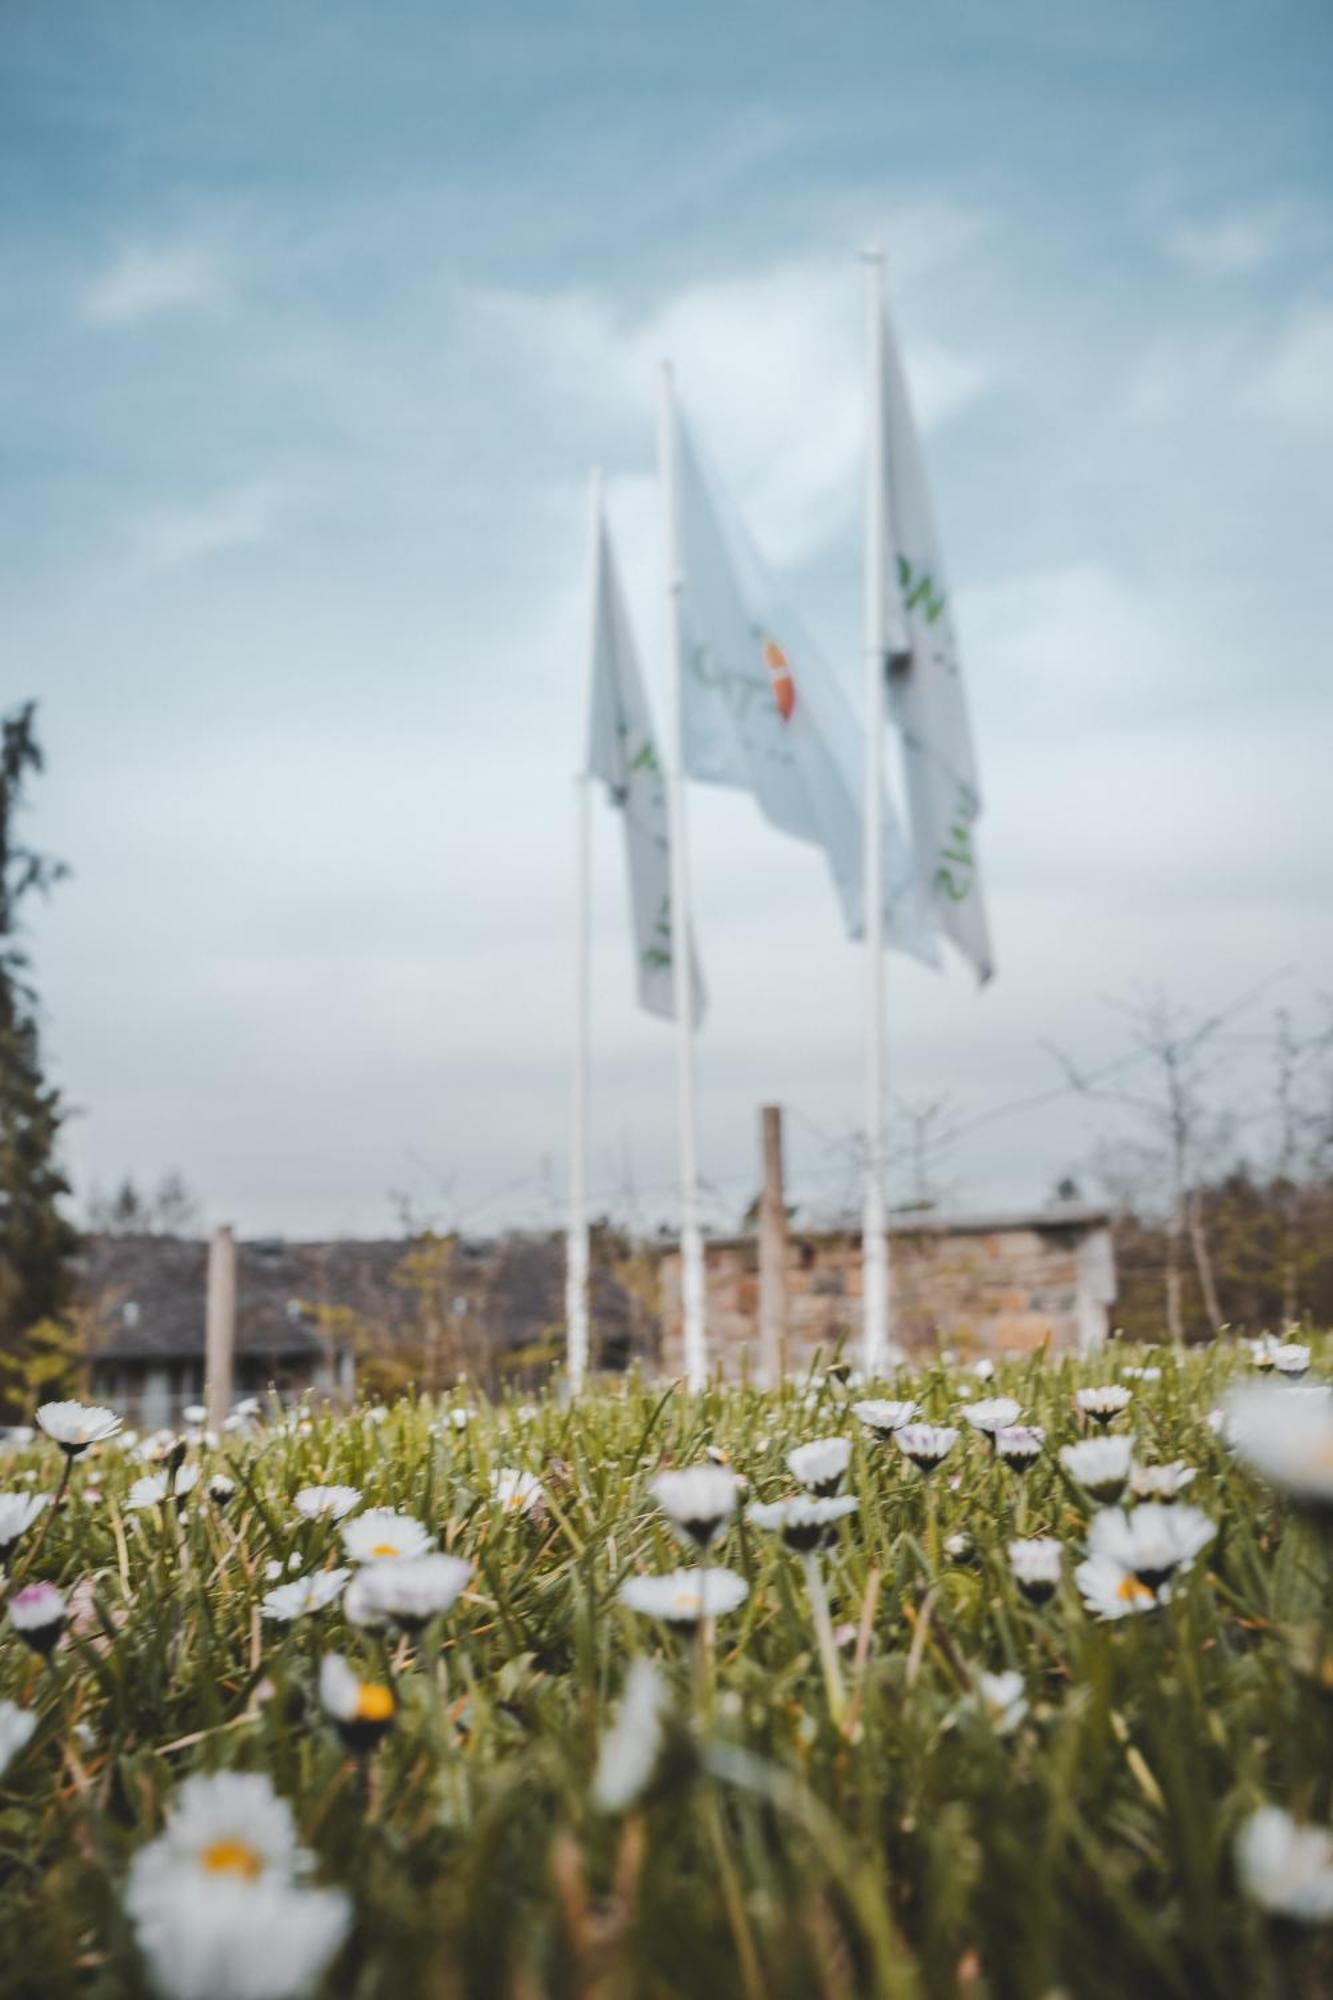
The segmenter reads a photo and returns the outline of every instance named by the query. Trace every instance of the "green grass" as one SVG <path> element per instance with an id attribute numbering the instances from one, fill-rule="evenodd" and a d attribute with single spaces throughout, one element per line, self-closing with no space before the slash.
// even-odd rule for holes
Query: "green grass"
<path id="1" fill-rule="evenodd" d="M 1016 1362 L 988 1388 L 937 1365 L 899 1388 L 941 1421 L 977 1394 L 1011 1392 L 1049 1433 L 1045 1457 L 1020 1480 L 972 1436 L 927 1480 L 859 1429 L 846 1390 L 684 1393 L 631 1384 L 590 1395 L 576 1409 L 481 1407 L 465 1430 L 431 1434 L 431 1409 L 404 1401 L 382 1423 L 324 1415 L 226 1440 L 210 1458 L 241 1481 L 225 1511 L 193 1494 L 181 1514 L 124 1512 L 124 1494 L 145 1467 L 115 1446 L 77 1461 L 69 1497 L 32 1562 L 40 1525 L 19 1545 L 11 1568 L 80 1589 L 83 1613 L 48 1668 L 0 1627 L 0 1694 L 37 1707 L 39 1731 L 0 1781 L 0 1992 L 135 1995 L 144 1983 L 119 1902 L 129 1856 L 159 1831 L 174 1788 L 189 1772 L 231 1766 L 266 1771 L 291 1805 L 323 1879 L 351 1892 L 358 1922 L 327 1989 L 356 2000 L 733 1995 L 1199 1996 L 1330 1991 L 1333 1961 L 1323 1940 L 1272 1935 L 1235 1888 L 1230 1851 L 1239 1820 L 1269 1799 L 1326 1824 L 1333 1815 L 1333 1699 L 1300 1666 L 1330 1607 L 1325 1555 L 1313 1533 L 1232 1461 L 1205 1421 L 1244 1359 L 1222 1347 L 1178 1363 L 1161 1350 L 1124 1419 L 1144 1460 L 1186 1459 L 1200 1471 L 1187 1497 L 1218 1522 L 1218 1537 L 1164 1609 L 1108 1626 L 1085 1614 L 1071 1580 L 1091 1508 L 1060 1475 L 1055 1450 L 1080 1433 L 1072 1391 L 1145 1357 L 1119 1348 L 1097 1361 Z M 857 1439 L 848 1485 L 862 1503 L 825 1565 L 835 1625 L 866 1626 L 862 1661 L 844 1651 L 852 1715 L 833 1727 L 798 1560 L 738 1519 L 715 1555 L 750 1580 L 748 1603 L 718 1626 L 712 1674 L 700 1677 L 691 1644 L 617 1604 L 622 1579 L 688 1561 L 645 1489 L 655 1469 L 720 1449 L 760 1500 L 792 1492 L 782 1459 L 792 1444 L 833 1432 Z M 267 1561 L 335 1561 L 337 1529 L 297 1518 L 290 1496 L 313 1481 L 341 1481 L 419 1518 L 475 1567 L 470 1592 L 414 1646 L 348 1627 L 339 1605 L 283 1628 L 258 1618 Z M 631 1657 L 660 1656 L 680 1709 L 666 1771 L 640 1813 L 610 1818 L 592 1806 L 588 1782 Z M 326 1649 L 396 1678 L 398 1721 L 368 1765 L 348 1756 L 319 1710 L 314 1679 Z M 1070 1544 L 1061 1594 L 1035 1611 L 1010 1580 L 1004 1546 L 1014 1532 L 1058 1534 Z M 1031 1713 L 1004 1738 L 964 1699 L 971 1670 L 1022 1671 Z M 489 1473 L 501 1465 L 537 1473 L 549 1500 L 537 1516 L 503 1517 L 489 1500 Z M 59 1453 L 37 1444 L 0 1465 L 0 1487 L 55 1487 Z M 957 1530 L 975 1545 L 961 1562 L 942 1553 Z"/>

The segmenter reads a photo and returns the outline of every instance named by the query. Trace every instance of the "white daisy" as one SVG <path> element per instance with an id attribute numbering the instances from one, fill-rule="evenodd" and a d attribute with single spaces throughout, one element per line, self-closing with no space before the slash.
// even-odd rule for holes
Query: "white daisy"
<path id="1" fill-rule="evenodd" d="M 471 1575 L 471 1562 L 443 1554 L 426 1554 L 417 1557 L 376 1561 L 360 1570 L 348 1588 L 344 1609 L 350 1623 L 372 1627 L 390 1621 L 408 1629 L 417 1629 L 452 1608 Z"/>
<path id="2" fill-rule="evenodd" d="M 670 1708 L 670 1696 L 664 1677 L 653 1663 L 640 1657 L 632 1664 L 615 1718 L 603 1736 L 592 1784 L 592 1799 L 601 1810 L 612 1813 L 623 1812 L 635 1803 L 648 1788 L 660 1759 L 665 1739 L 665 1720 Z"/>
<path id="3" fill-rule="evenodd" d="M 1059 1585 L 1062 1570 L 1063 1546 L 1059 1540 L 1051 1537 L 1035 1537 L 1013 1541 L 1007 1546 L 1011 1570 L 1020 1589 L 1034 1603 L 1045 1602 Z"/>
<path id="4" fill-rule="evenodd" d="M 299 1489 L 292 1500 L 297 1512 L 307 1519 L 327 1518 L 338 1522 L 360 1504 L 362 1497 L 360 1490 L 348 1485 L 315 1485 Z"/>
<path id="5" fill-rule="evenodd" d="M 1126 1379 L 1151 1383 L 1159 1382 L 1162 1378 L 1162 1369 L 1158 1366 L 1127 1366 L 1121 1371 Z"/>
<path id="6" fill-rule="evenodd" d="M 719 1567 L 700 1567 L 657 1576 L 634 1576 L 621 1585 L 618 1595 L 626 1607 L 676 1626 L 693 1626 L 705 1617 L 710 1619 L 734 1612 L 750 1593 L 746 1581 L 730 1569 Z"/>
<path id="7" fill-rule="evenodd" d="M 184 1407 L 182 1411 L 183 1421 L 188 1425 L 201 1428 L 207 1421 L 207 1408 L 204 1404 L 193 1403 Z"/>
<path id="8" fill-rule="evenodd" d="M 983 1383 L 993 1380 L 996 1373 L 995 1362 L 988 1357 L 982 1357 L 975 1362 L 972 1367 L 972 1372 L 975 1378 Z"/>
<path id="9" fill-rule="evenodd" d="M 132 1482 L 126 1497 L 126 1507 L 133 1511 L 138 1511 L 162 1504 L 169 1499 L 181 1503 L 198 1482 L 198 1471 L 194 1466 L 180 1465 L 174 1472 L 145 1475 Z"/>
<path id="10" fill-rule="evenodd" d="M 463 1407 L 455 1407 L 448 1412 L 447 1419 L 454 1429 L 462 1431 L 472 1419 L 473 1411 Z"/>
<path id="11" fill-rule="evenodd" d="M 780 1533 L 787 1548 L 802 1554 L 831 1547 L 836 1543 L 838 1523 L 859 1510 L 860 1502 L 853 1496 L 832 1496 L 824 1498 L 798 1498 L 750 1506 L 746 1517 L 761 1530 Z"/>
<path id="12" fill-rule="evenodd" d="M 15 1631 L 36 1651 L 49 1655 L 59 1639 L 66 1617 L 66 1599 L 57 1587 L 46 1581 L 39 1581 L 25 1586 L 11 1596 L 8 1602 L 9 1617 Z"/>
<path id="13" fill-rule="evenodd" d="M 1311 1360 L 1311 1350 L 1309 1346 L 1301 1343 L 1282 1343 L 1273 1350 L 1272 1365 L 1277 1373 L 1289 1379 L 1296 1379 L 1308 1372 Z"/>
<path id="14" fill-rule="evenodd" d="M 1044 1447 L 1046 1434 L 1043 1427 L 1012 1425 L 1002 1427 L 991 1433 L 997 1458 L 1017 1471 L 1025 1471 L 1039 1458 Z"/>
<path id="15" fill-rule="evenodd" d="M 846 1438 L 828 1437 L 801 1444 L 787 1454 L 786 1464 L 793 1477 L 819 1498 L 828 1498 L 838 1492 L 850 1462 L 852 1446 Z"/>
<path id="16" fill-rule="evenodd" d="M 963 1406 L 960 1413 L 972 1428 L 994 1440 L 994 1434 L 1000 1430 L 1016 1425 L 1021 1413 L 1021 1405 L 1012 1397 L 994 1397 Z"/>
<path id="17" fill-rule="evenodd" d="M 346 1521 L 340 1531 L 346 1553 L 356 1563 L 413 1558 L 423 1555 L 433 1547 L 433 1538 L 422 1524 L 413 1517 L 385 1508 L 374 1508 Z"/>
<path id="18" fill-rule="evenodd" d="M 1241 1885 L 1249 1898 L 1271 1914 L 1306 1923 L 1333 1922 L 1333 1830 L 1299 1824 L 1281 1809 L 1270 1805 L 1253 1813 L 1242 1825 L 1236 1839 L 1236 1863 Z"/>
<path id="19" fill-rule="evenodd" d="M 2 1493 L 0 1497 L 0 1551 L 8 1550 L 35 1522 L 49 1503 L 49 1496 L 44 1494 Z"/>
<path id="20" fill-rule="evenodd" d="M 921 1470 L 927 1471 L 940 1464 L 956 1445 L 960 1434 L 956 1427 L 920 1423 L 902 1426 L 894 1434 L 894 1441 L 906 1457 Z"/>
<path id="21" fill-rule="evenodd" d="M 1247 1386 L 1233 1391 L 1227 1401 L 1224 1433 L 1242 1460 L 1269 1483 L 1309 1506 L 1323 1509 L 1333 1507 L 1333 1396 L 1326 1388 L 1286 1388 L 1273 1384 Z"/>
<path id="22" fill-rule="evenodd" d="M 206 1490 L 209 1498 L 216 1507 L 226 1507 L 235 1496 L 237 1489 L 237 1482 L 227 1474 L 215 1473 L 208 1480 Z"/>
<path id="23" fill-rule="evenodd" d="M 69 1400 L 45 1403 L 37 1410 L 37 1425 L 71 1457 L 115 1435 L 122 1425 L 121 1417 L 103 1406 L 86 1406 L 76 1401 Z"/>
<path id="24" fill-rule="evenodd" d="M 2 1775 L 19 1751 L 24 1747 L 35 1731 L 37 1719 L 33 1712 L 10 1701 L 0 1701 L 0 1775 Z"/>
<path id="25" fill-rule="evenodd" d="M 491 1474 L 490 1487 L 493 1500 L 505 1512 L 526 1514 L 536 1508 L 545 1496 L 542 1484 L 533 1474 L 513 1468 L 501 1468 Z"/>
<path id="26" fill-rule="evenodd" d="M 360 1751 L 372 1748 L 392 1726 L 396 1705 L 392 1689 L 384 1683 L 363 1681 L 343 1656 L 330 1654 L 321 1659 L 319 1686 L 320 1701 L 350 1748 Z"/>
<path id="27" fill-rule="evenodd" d="M 1132 1398 L 1132 1391 L 1120 1385 L 1113 1384 L 1081 1388 L 1076 1391 L 1075 1400 L 1080 1411 L 1102 1426 L 1106 1425 L 1127 1408 Z"/>
<path id="28" fill-rule="evenodd" d="M 272 1589 L 262 1598 L 260 1607 L 262 1616 L 285 1623 L 322 1609 L 337 1600 L 353 1573 L 350 1568 L 342 1567 L 331 1570 L 322 1570 Z"/>
<path id="29" fill-rule="evenodd" d="M 1093 1517 L 1088 1533 L 1089 1554 L 1106 1556 L 1134 1574 L 1151 1589 L 1157 1590 L 1177 1572 L 1187 1570 L 1216 1534 L 1216 1525 L 1197 1507 L 1179 1504 L 1144 1503 L 1130 1510 L 1104 1509 Z"/>
<path id="30" fill-rule="evenodd" d="M 979 1671 L 975 1676 L 974 1704 L 987 1718 L 997 1734 L 1007 1735 L 1017 1728 L 1029 1711 L 1024 1679 L 1020 1672 L 1010 1670 L 995 1674 Z"/>
<path id="31" fill-rule="evenodd" d="M 1125 1436 L 1084 1439 L 1063 1447 L 1058 1456 L 1068 1476 L 1094 1499 L 1104 1503 L 1116 1500 L 1123 1492 L 1131 1472 L 1133 1441 Z"/>
<path id="32" fill-rule="evenodd" d="M 1130 1489 L 1135 1499 L 1170 1504 L 1196 1477 L 1196 1470 L 1180 1460 L 1166 1465 L 1132 1465 L 1130 1476 Z"/>
<path id="33" fill-rule="evenodd" d="M 131 1865 L 124 1901 L 154 1988 L 167 2000 L 296 2000 L 318 1982 L 348 1933 L 352 1915 L 350 1899 L 341 1892 L 304 1888 L 294 1879 L 308 1862 L 297 1846 L 290 1810 L 262 1775 L 224 1772 L 185 1780 L 163 1835 L 138 1852 Z"/>
<path id="34" fill-rule="evenodd" d="M 685 1539 L 700 1548 L 707 1548 L 718 1536 L 734 1513 L 737 1504 L 738 1482 L 734 1473 L 720 1466 L 705 1464 L 682 1469 L 661 1471 L 650 1483 L 649 1492 Z"/>
<path id="35" fill-rule="evenodd" d="M 367 1408 L 363 1413 L 365 1421 L 378 1427 L 388 1420 L 389 1410 L 383 1405 L 375 1405 Z"/>
<path id="36" fill-rule="evenodd" d="M 1075 1568 L 1074 1579 L 1088 1611 L 1106 1620 L 1117 1620 L 1129 1615 L 1152 1611 L 1169 1596 L 1169 1588 L 1157 1593 L 1141 1581 L 1132 1571 L 1107 1555 L 1092 1555 Z"/>
<path id="37" fill-rule="evenodd" d="M 970 1559 L 975 1549 L 973 1538 L 965 1532 L 956 1531 L 945 1538 L 943 1545 L 944 1553 L 951 1561 L 960 1562 Z"/>
<path id="38" fill-rule="evenodd" d="M 869 1399 L 852 1404 L 852 1413 L 878 1437 L 886 1438 L 913 1420 L 917 1411 L 917 1404 L 910 1400 Z"/>

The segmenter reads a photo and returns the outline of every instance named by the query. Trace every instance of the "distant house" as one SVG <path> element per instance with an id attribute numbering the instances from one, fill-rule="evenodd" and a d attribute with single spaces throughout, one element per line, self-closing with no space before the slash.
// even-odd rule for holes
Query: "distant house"
<path id="1" fill-rule="evenodd" d="M 560 1233 L 515 1233 L 498 1238 L 453 1238 L 441 1299 L 426 1307 L 414 1291 L 409 1264 L 422 1245 L 409 1239 L 315 1242 L 252 1240 L 237 1243 L 237 1333 L 234 1398 L 276 1391 L 286 1399 L 308 1390 L 350 1401 L 355 1391 L 355 1362 L 347 1330 L 353 1322 L 370 1336 L 378 1353 L 419 1352 L 426 1321 L 445 1333 L 450 1362 L 445 1382 L 464 1374 L 490 1390 L 505 1382 L 539 1382 L 561 1355 L 564 1332 L 564 1242 Z M 92 1316 L 91 1364 L 94 1393 L 143 1429 L 177 1422 L 184 1407 L 203 1401 L 207 1243 L 155 1235 L 105 1235 L 84 1239 L 79 1291 Z M 592 1281 L 598 1365 L 613 1371 L 656 1351 L 656 1315 L 624 1287 L 595 1242 Z"/>
<path id="2" fill-rule="evenodd" d="M 79 1288 L 93 1319 L 91 1367 L 93 1393 L 143 1429 L 177 1423 L 184 1408 L 203 1399 L 207 1243 L 161 1236 L 103 1235 L 85 1239 Z M 236 1399 L 275 1390 L 286 1398 L 309 1388 L 350 1401 L 355 1389 L 354 1359 L 349 1345 L 322 1331 L 315 1308 L 326 1303 L 370 1303 L 368 1292 L 388 1291 L 388 1273 L 401 1256 L 401 1244 L 297 1244 L 260 1240 L 237 1244 L 237 1334 L 234 1391 Z"/>

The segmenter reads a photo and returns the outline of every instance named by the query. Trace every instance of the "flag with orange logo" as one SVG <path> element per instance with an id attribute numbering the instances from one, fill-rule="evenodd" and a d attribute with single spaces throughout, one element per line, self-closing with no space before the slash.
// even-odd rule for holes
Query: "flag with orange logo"
<path id="1" fill-rule="evenodd" d="M 786 833 L 824 848 L 848 930 L 854 937 L 863 933 L 863 735 L 857 706 L 827 666 L 782 591 L 767 570 L 718 481 L 709 475 L 687 426 L 677 413 L 677 464 L 681 581 L 683 766 L 691 778 L 752 791 L 768 821 Z M 886 799 L 885 904 L 886 943 L 934 964 L 935 949 L 921 915 L 912 861 Z"/>

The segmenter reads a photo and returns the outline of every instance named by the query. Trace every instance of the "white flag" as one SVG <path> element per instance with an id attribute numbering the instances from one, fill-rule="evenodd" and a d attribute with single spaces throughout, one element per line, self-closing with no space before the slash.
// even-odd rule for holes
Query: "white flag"
<path id="1" fill-rule="evenodd" d="M 668 815 L 663 773 L 618 573 L 605 523 L 598 519 L 587 773 L 605 783 L 610 801 L 622 812 L 636 957 L 638 998 L 645 1010 L 667 1019 L 674 1018 L 673 972 Z M 692 1018 L 696 1026 L 703 1017 L 705 998 L 696 949 L 691 938 Z"/>
<path id="2" fill-rule="evenodd" d="M 985 982 L 994 970 L 975 839 L 982 803 L 959 657 L 924 470 L 904 377 L 886 320 L 883 341 L 887 549 L 889 625 L 888 702 L 902 738 L 908 811 L 920 892 L 930 926 L 950 938 Z"/>
<path id="3" fill-rule="evenodd" d="M 708 478 L 687 427 L 676 415 L 681 581 L 683 759 L 686 773 L 694 778 L 750 790 L 773 826 L 825 849 L 848 930 L 854 938 L 863 935 L 863 734 L 857 708 L 830 670 L 762 561 L 717 481 Z M 912 860 L 885 799 L 885 942 L 933 964 L 936 954 L 921 912 Z"/>

